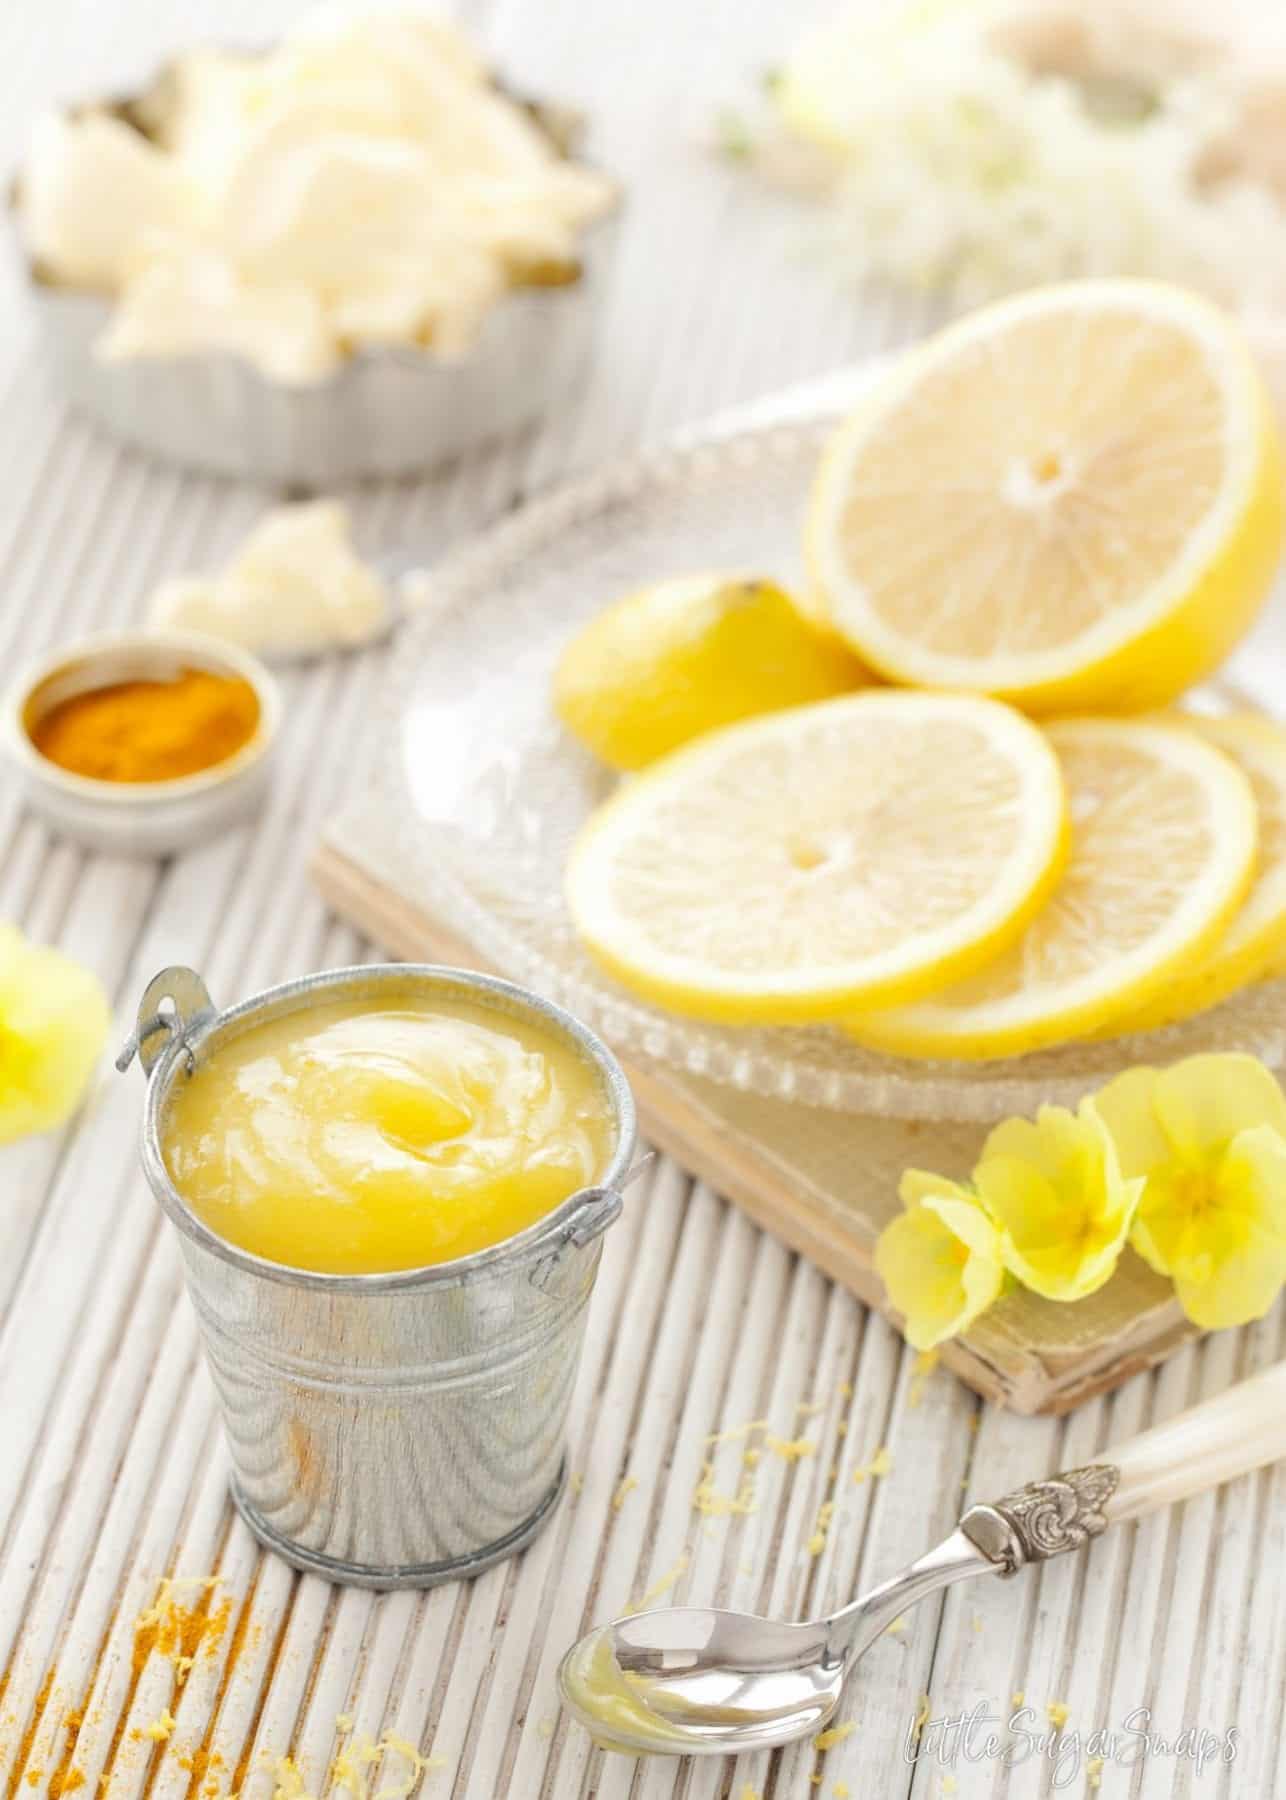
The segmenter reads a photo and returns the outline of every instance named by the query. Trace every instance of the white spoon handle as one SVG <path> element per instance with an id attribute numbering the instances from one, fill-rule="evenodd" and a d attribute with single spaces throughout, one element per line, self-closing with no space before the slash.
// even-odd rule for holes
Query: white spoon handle
<path id="1" fill-rule="evenodd" d="M 985 1555 L 1008 1571 L 1077 1548 L 1113 1524 L 1137 1518 L 1286 1456 L 1286 1362 L 1280 1363 L 1167 1422 L 1101 1454 L 1090 1464 L 1033 1482 L 999 1500 L 970 1508 L 961 1521 L 961 1530 Z"/>
<path id="2" fill-rule="evenodd" d="M 1120 1471 L 1117 1487 L 1102 1509 L 1111 1524 L 1137 1518 L 1286 1456 L 1286 1364 L 1281 1362 L 1122 1444 L 1105 1450 L 1096 1460 Z"/>

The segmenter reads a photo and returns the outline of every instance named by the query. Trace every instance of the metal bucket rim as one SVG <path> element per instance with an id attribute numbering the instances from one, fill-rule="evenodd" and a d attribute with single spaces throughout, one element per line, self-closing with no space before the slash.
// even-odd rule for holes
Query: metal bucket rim
<path id="1" fill-rule="evenodd" d="M 141 1161 L 150 1187 L 169 1220 L 200 1248 L 243 1271 L 280 1284 L 346 1295 L 382 1295 L 464 1283 L 479 1275 L 538 1258 L 567 1240 L 573 1217 L 584 1208 L 589 1195 L 618 1192 L 625 1183 L 635 1150 L 637 1123 L 633 1095 L 619 1062 L 598 1034 L 561 1007 L 532 990 L 497 976 L 444 964 L 392 963 L 344 966 L 299 977 L 271 986 L 228 1008 L 218 1009 L 170 1044 L 148 1075 L 142 1128 Z M 256 1015 L 270 1017 L 322 992 L 370 982 L 377 986 L 439 986 L 509 1001 L 573 1044 L 600 1074 L 616 1130 L 616 1145 L 599 1183 L 575 1191 L 550 1213 L 502 1242 L 450 1261 L 385 1272 L 346 1274 L 305 1270 L 257 1256 L 219 1237 L 192 1212 L 170 1178 L 160 1147 L 159 1117 L 180 1063 L 215 1036 Z"/>

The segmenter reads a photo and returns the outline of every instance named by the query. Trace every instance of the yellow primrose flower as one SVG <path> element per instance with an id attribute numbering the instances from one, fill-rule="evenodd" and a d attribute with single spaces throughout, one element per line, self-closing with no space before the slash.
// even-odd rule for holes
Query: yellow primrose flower
<path id="1" fill-rule="evenodd" d="M 1144 1190 L 1130 1236 L 1134 1246 L 1154 1270 L 1171 1278 L 1184 1312 L 1206 1330 L 1238 1325 L 1265 1315 L 1286 1279 L 1286 1098 L 1271 1073 L 1255 1057 L 1239 1054 L 1210 1054 L 1189 1058 L 1168 1069 L 1135 1068 L 1114 1079 L 1097 1096 L 1096 1105 L 1114 1137 L 1125 1173 L 1143 1178 Z"/>
<path id="2" fill-rule="evenodd" d="M 1003 1263 L 1024 1286 L 1053 1301 L 1074 1301 L 1093 1293 L 1111 1277 L 1124 1244 L 1143 1188 L 1143 1178 L 1124 1179 L 1112 1136 L 1089 1099 L 1074 1113 L 1062 1108 L 1042 1106 L 1035 1122 L 1019 1118 L 1009 1119 L 989 1133 L 973 1178 L 980 1200 L 1000 1228 Z"/>
<path id="3" fill-rule="evenodd" d="M 30 945 L 16 928 L 0 924 L 0 1144 L 60 1125 L 78 1105 L 109 1030 L 110 1012 L 104 990 L 95 976 L 56 950 Z"/>
<path id="4" fill-rule="evenodd" d="M 997 1230 L 973 1196 L 957 1183 L 912 1169 L 903 1175 L 900 1191 L 906 1210 L 886 1226 L 877 1242 L 875 1264 L 894 1307 L 905 1316 L 905 1337 L 915 1349 L 925 1351 L 958 1334 L 989 1306 L 999 1293 L 1004 1277 Z"/>

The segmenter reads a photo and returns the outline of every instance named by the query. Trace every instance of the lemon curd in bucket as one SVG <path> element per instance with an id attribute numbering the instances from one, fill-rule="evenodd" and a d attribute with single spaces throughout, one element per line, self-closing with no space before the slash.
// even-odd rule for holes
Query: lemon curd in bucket
<path id="1" fill-rule="evenodd" d="M 162 1152 L 171 1180 L 196 1217 L 225 1241 L 275 1263 L 317 1273 L 387 1273 L 450 1261 L 503 1242 L 545 1217 L 573 1193 L 597 1181 L 611 1159 L 613 1130 L 600 1076 L 571 1046 L 533 1021 L 453 998 L 422 1000 L 410 993 L 376 1001 L 326 1002 L 251 1026 L 201 1057 L 192 1075 L 176 1082 L 162 1122 Z"/>

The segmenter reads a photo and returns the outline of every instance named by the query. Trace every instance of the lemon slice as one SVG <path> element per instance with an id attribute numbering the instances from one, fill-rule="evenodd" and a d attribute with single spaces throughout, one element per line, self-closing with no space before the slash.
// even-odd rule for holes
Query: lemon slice
<path id="1" fill-rule="evenodd" d="M 1057 759 L 1039 730 L 1011 709 L 979 697 L 878 691 L 816 703 L 739 724 L 702 738 L 628 781 L 585 826 L 568 865 L 566 897 L 586 946 L 627 986 L 680 1012 L 738 1023 L 806 1021 L 838 1014 L 865 1000 L 912 997 L 982 964 L 1019 932 L 1056 881 L 1066 839 L 1063 789 Z"/>
<path id="2" fill-rule="evenodd" d="M 1258 810 L 1259 850 L 1255 877 L 1243 903 L 1211 954 L 1192 971 L 1181 970 L 1149 1006 L 1110 1027 L 1110 1035 L 1156 1028 L 1213 1006 L 1243 986 L 1280 967 L 1286 959 L 1286 728 L 1257 714 L 1216 717 L 1175 715 L 1173 722 L 1195 732 L 1235 761 L 1251 784 Z"/>
<path id="3" fill-rule="evenodd" d="M 1016 942 L 981 972 L 926 1001 L 849 1021 L 852 1034 L 871 1047 L 913 1056 L 979 1059 L 1020 1054 L 1067 1039 L 1091 1034 L 1111 1021 L 1142 1010 L 1174 977 L 1211 954 L 1243 900 L 1254 876 L 1257 838 L 1256 806 L 1249 780 L 1225 755 L 1182 726 L 1156 722 L 1079 719 L 1058 722 L 1049 731 L 1067 786 L 1073 840 L 1067 865 L 1049 903 Z"/>
<path id="4" fill-rule="evenodd" d="M 838 432 L 823 460 L 810 505 L 806 545 L 812 580 L 835 626 L 865 661 L 897 682 L 985 690 L 1033 711 L 1131 711 L 1165 703 L 1219 663 L 1252 620 L 1267 592 L 1281 549 L 1283 506 L 1280 448 L 1262 383 L 1236 327 L 1218 309 L 1192 294 L 1145 282 L 1103 280 L 1035 290 L 975 313 L 903 359 Z"/>

